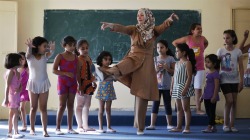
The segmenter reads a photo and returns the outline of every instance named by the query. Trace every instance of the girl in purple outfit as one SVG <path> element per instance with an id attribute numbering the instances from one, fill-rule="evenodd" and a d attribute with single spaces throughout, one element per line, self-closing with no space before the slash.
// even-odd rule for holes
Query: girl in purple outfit
<path id="1" fill-rule="evenodd" d="M 201 131 L 205 133 L 210 133 L 218 131 L 217 130 L 215 126 L 215 120 L 216 108 L 216 104 L 219 99 L 218 93 L 219 91 L 219 86 L 220 74 L 219 76 L 220 61 L 217 56 L 218 55 L 212 54 L 211 54 L 205 57 L 205 65 L 208 70 L 206 74 L 206 84 L 204 88 L 204 92 L 202 96 L 201 97 L 200 101 L 204 100 L 204 104 L 208 118 L 209 122 L 208 123 L 208 127 L 205 129 Z"/>
<path id="2" fill-rule="evenodd" d="M 18 68 L 18 72 L 20 73 L 21 78 L 22 90 L 20 93 L 20 98 L 21 104 L 20 108 L 21 112 L 22 128 L 21 131 L 23 131 L 23 132 L 27 130 L 26 117 L 25 118 L 26 114 L 26 103 L 30 101 L 29 97 L 28 92 L 26 89 L 27 81 L 28 83 L 29 73 L 28 66 L 25 56 L 25 52 L 19 52 L 19 56 L 20 54 L 22 58 L 21 62 L 21 66 L 22 67 Z"/>

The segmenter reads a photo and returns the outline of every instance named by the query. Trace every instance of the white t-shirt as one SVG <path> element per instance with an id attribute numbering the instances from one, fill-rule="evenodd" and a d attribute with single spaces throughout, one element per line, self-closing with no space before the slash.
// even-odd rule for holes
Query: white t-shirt
<path id="1" fill-rule="evenodd" d="M 241 50 L 237 48 L 235 48 L 231 51 L 228 51 L 228 50 L 224 48 L 220 48 L 217 52 L 217 54 L 221 61 L 221 69 L 220 73 L 221 79 L 220 83 L 222 84 L 225 83 L 239 83 L 239 76 L 238 63 L 239 59 L 242 54 Z"/>

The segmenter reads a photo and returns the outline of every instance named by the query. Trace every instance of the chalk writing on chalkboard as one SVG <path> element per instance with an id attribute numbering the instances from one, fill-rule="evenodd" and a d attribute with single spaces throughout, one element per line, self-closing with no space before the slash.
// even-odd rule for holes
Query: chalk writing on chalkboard
<path id="1" fill-rule="evenodd" d="M 102 21 L 106 22 L 110 22 L 117 23 L 124 25 L 135 25 L 137 22 L 136 18 L 137 14 L 137 10 L 44 10 L 44 37 L 49 40 L 54 40 L 56 43 L 56 48 L 55 53 L 48 62 L 53 62 L 56 55 L 64 51 L 64 49 L 60 45 L 61 41 L 65 36 L 69 35 L 73 36 L 76 40 L 83 38 L 89 41 L 90 46 L 89 50 L 89 54 L 94 62 L 100 52 L 104 50 L 111 52 L 113 56 L 114 62 L 119 62 L 127 53 L 130 47 L 130 39 L 128 35 L 125 35 L 111 32 L 107 30 L 103 31 L 100 28 Z M 175 39 L 188 34 L 189 28 L 191 24 L 196 22 L 201 23 L 201 13 L 196 10 L 174 10 L 175 13 L 179 16 L 180 20 L 176 22 L 166 31 L 157 39 L 165 39 L 169 42 L 170 50 L 175 51 L 171 43 Z M 173 13 L 173 10 L 156 10 L 152 10 L 156 20 L 156 25 L 160 24 Z"/>

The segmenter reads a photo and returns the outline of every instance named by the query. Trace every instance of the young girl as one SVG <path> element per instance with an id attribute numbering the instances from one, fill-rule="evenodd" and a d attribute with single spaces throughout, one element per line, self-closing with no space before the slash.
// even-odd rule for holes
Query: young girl
<path id="1" fill-rule="evenodd" d="M 203 98 L 206 111 L 208 118 L 208 127 L 204 130 L 201 131 L 205 133 L 210 133 L 218 131 L 217 130 L 215 124 L 216 106 L 216 104 L 219 99 L 218 93 L 219 91 L 219 83 L 220 77 L 219 75 L 220 61 L 217 56 L 218 55 L 212 54 L 210 54 L 205 57 L 205 65 L 208 70 L 206 74 L 206 84 L 204 88 L 204 92 L 202 96 L 200 101 L 202 102 Z"/>
<path id="2" fill-rule="evenodd" d="M 159 108 L 161 97 L 162 94 L 163 98 L 165 110 L 167 123 L 167 129 L 171 129 L 173 128 L 172 123 L 172 115 L 171 98 L 170 94 L 171 76 L 174 72 L 174 69 L 175 61 L 173 53 L 171 51 L 168 46 L 168 42 L 165 40 L 159 40 L 157 44 L 157 51 L 159 55 L 160 56 L 155 57 L 155 64 L 157 75 L 158 85 L 159 93 L 159 97 L 160 97 L 158 101 L 153 101 L 151 117 L 151 122 L 150 126 L 147 127 L 146 130 L 154 130 L 157 116 L 159 109 Z"/>
<path id="3" fill-rule="evenodd" d="M 19 69 L 18 67 L 18 72 L 19 72 L 21 77 L 21 81 L 22 87 L 23 87 L 21 93 L 20 91 L 20 95 L 21 107 L 20 105 L 21 111 L 22 127 L 21 131 L 25 131 L 27 130 L 26 117 L 26 103 L 30 101 L 28 91 L 26 89 L 27 81 L 28 83 L 29 73 L 27 61 L 25 57 L 25 52 L 19 52 L 19 55 L 21 55 L 22 59 L 21 67 Z"/>
<path id="4" fill-rule="evenodd" d="M 195 94 L 196 110 L 196 114 L 200 114 L 201 115 L 205 114 L 205 112 L 201 110 L 201 107 L 200 98 L 202 94 L 202 89 L 204 78 L 205 73 L 204 72 L 205 68 L 204 67 L 204 51 L 207 47 L 208 46 L 208 42 L 206 38 L 203 36 L 202 35 L 202 29 L 201 24 L 197 23 L 193 23 L 190 28 L 189 35 L 183 37 L 178 39 L 174 40 L 172 44 L 176 47 L 179 44 L 186 43 L 189 47 L 190 48 L 194 50 L 196 61 L 196 66 L 197 72 L 194 78 L 194 84 Z"/>
<path id="5" fill-rule="evenodd" d="M 178 19 L 178 16 L 174 13 L 161 24 L 155 27 L 155 19 L 152 12 L 147 8 L 142 8 L 138 10 L 137 17 L 137 24 L 135 25 L 124 26 L 119 24 L 104 22 L 102 22 L 101 30 L 105 30 L 107 28 L 114 32 L 122 33 L 130 36 L 131 41 L 131 45 L 130 52 L 116 65 L 109 69 L 105 70 L 100 70 L 105 74 L 112 75 L 122 83 L 130 88 L 131 94 L 135 96 L 135 114 L 134 125 L 137 129 L 137 135 L 144 135 L 146 112 L 147 110 L 148 100 L 155 101 L 159 99 L 156 74 L 153 61 L 154 43 L 157 37 L 162 34 L 165 30 L 169 28 L 173 22 L 173 21 Z"/>
<path id="6" fill-rule="evenodd" d="M 45 38 L 38 36 L 33 39 L 34 40 L 28 39 L 26 43 L 27 47 L 26 58 L 28 63 L 29 69 L 29 77 L 26 89 L 29 91 L 30 105 L 30 126 L 31 128 L 30 133 L 31 135 L 35 135 L 35 121 L 37 109 L 39 103 L 39 106 L 41 114 L 41 120 L 43 128 L 43 136 L 45 137 L 49 137 L 48 133 L 47 132 L 47 104 L 50 85 L 50 82 L 48 78 L 47 69 L 47 61 L 52 54 L 53 54 L 55 47 L 55 43 L 53 42 L 48 42 Z M 47 52 L 47 49 L 49 49 L 49 52 Z"/>
<path id="7" fill-rule="evenodd" d="M 56 125 L 56 129 L 55 133 L 58 135 L 62 135 L 65 133 L 61 132 L 60 128 L 63 115 L 64 112 L 67 105 L 67 110 L 68 112 L 67 117 L 68 129 L 68 133 L 71 134 L 78 134 L 77 132 L 72 129 L 73 118 L 74 110 L 74 103 L 75 97 L 77 90 L 77 77 L 79 72 L 78 67 L 78 59 L 76 55 L 74 53 L 76 44 L 76 40 L 71 36 L 65 36 L 62 42 L 62 47 L 63 47 L 65 51 L 64 52 L 57 55 L 54 61 L 53 69 L 53 73 L 57 75 L 58 75 L 58 83 L 57 87 L 59 98 L 59 106 L 57 114 Z"/>
<path id="8" fill-rule="evenodd" d="M 79 62 L 80 74 L 78 81 L 78 92 L 76 96 L 76 118 L 78 126 L 77 130 L 78 132 L 95 131 L 95 129 L 89 127 L 88 124 L 88 120 L 89 110 L 91 103 L 91 99 L 94 92 L 96 88 L 95 79 L 91 72 L 92 61 L 88 53 L 89 45 L 87 41 L 87 40 L 82 39 L 77 42 L 77 49 L 80 55 L 78 57 Z"/>
<path id="9" fill-rule="evenodd" d="M 105 106 L 107 127 L 107 132 L 116 132 L 115 130 L 111 128 L 111 110 L 112 100 L 116 100 L 116 96 L 113 85 L 113 81 L 111 80 L 106 80 L 104 81 L 100 81 L 98 89 L 96 96 L 96 100 L 97 98 L 99 101 L 99 111 L 98 116 L 99 126 L 99 130 L 96 131 L 99 132 L 103 133 L 105 132 L 103 129 L 103 118 L 104 108 Z M 112 64 L 112 54 L 111 56 L 110 52 L 104 51 L 100 53 L 100 54 L 97 58 L 97 65 L 98 65 L 104 69 L 109 69 L 110 67 L 108 66 Z M 106 104 L 106 108 L 105 105 L 105 103 Z"/>
<path id="10" fill-rule="evenodd" d="M 9 125 L 7 137 L 13 138 L 15 139 L 22 138 L 25 136 L 23 135 L 18 133 L 18 115 L 19 117 L 18 109 L 20 105 L 20 93 L 22 90 L 21 77 L 19 73 L 18 71 L 17 73 L 17 68 L 21 66 L 22 61 L 22 57 L 18 54 L 14 53 L 9 53 L 5 58 L 5 68 L 8 69 L 5 76 L 6 83 L 5 88 L 5 96 L 2 106 L 8 107 L 9 109 L 9 118 L 8 125 Z M 12 136 L 12 128 L 14 124 L 14 133 Z"/>
<path id="11" fill-rule="evenodd" d="M 244 74 L 243 65 L 243 61 L 242 54 L 241 50 L 235 47 L 234 45 L 237 44 L 238 40 L 236 34 L 234 30 L 225 30 L 223 34 L 224 43 L 225 47 L 218 50 L 217 53 L 218 56 L 221 61 L 221 69 L 220 74 L 221 78 L 220 82 L 220 86 L 225 98 L 224 120 L 224 124 L 223 129 L 224 132 L 238 132 L 238 131 L 234 126 L 235 117 L 237 101 L 237 96 L 239 92 L 243 89 L 243 72 Z"/>
<path id="12" fill-rule="evenodd" d="M 172 97 L 176 99 L 177 115 L 177 127 L 170 130 L 170 132 L 175 132 L 190 133 L 190 122 L 191 118 L 190 103 L 190 97 L 194 95 L 194 89 L 192 84 L 191 83 L 193 74 L 194 76 L 196 72 L 195 63 L 196 63 L 195 59 L 195 55 L 193 50 L 189 48 L 187 44 L 178 44 L 176 47 L 176 58 L 180 60 L 175 64 L 175 71 L 172 80 L 170 94 L 171 92 Z M 183 112 L 185 115 L 185 127 L 183 131 L 182 130 L 182 126 Z"/>

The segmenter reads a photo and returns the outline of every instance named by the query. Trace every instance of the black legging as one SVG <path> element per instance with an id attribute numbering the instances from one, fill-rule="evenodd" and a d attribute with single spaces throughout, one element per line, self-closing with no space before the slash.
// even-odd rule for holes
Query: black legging
<path id="1" fill-rule="evenodd" d="M 204 99 L 204 103 L 206 111 L 207 117 L 208 115 L 209 125 L 214 126 L 215 125 L 215 121 L 216 109 L 216 105 L 217 101 L 216 103 L 211 103 L 211 100 L 209 99 Z"/>
<path id="2" fill-rule="evenodd" d="M 152 109 L 152 113 L 158 114 L 159 108 L 160 103 L 161 95 L 163 95 L 163 98 L 165 110 L 165 114 L 168 115 L 172 115 L 172 111 L 171 102 L 170 90 L 159 90 L 159 101 L 153 101 Z"/>

